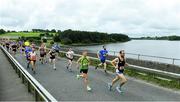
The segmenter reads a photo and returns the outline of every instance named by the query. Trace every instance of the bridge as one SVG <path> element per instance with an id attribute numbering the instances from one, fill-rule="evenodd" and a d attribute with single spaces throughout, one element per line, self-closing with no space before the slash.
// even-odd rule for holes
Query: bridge
<path id="1" fill-rule="evenodd" d="M 127 76 L 128 80 L 128 83 L 123 87 L 124 89 L 124 93 L 120 94 L 115 90 L 115 88 L 114 87 L 112 91 L 108 91 L 107 87 L 107 83 L 111 81 L 114 78 L 115 74 L 110 72 L 109 71 L 107 75 L 101 69 L 95 70 L 93 66 L 90 66 L 89 71 L 89 81 L 91 88 L 92 86 L 92 90 L 91 92 L 87 92 L 83 86 L 83 83 L 81 79 L 79 80 L 76 79 L 76 75 L 80 72 L 79 71 L 76 67 L 72 67 L 72 72 L 69 72 L 66 68 L 67 59 L 63 58 L 58 59 L 56 63 L 57 70 L 53 70 L 52 65 L 48 64 L 42 64 L 38 61 L 37 60 L 37 65 L 36 74 L 32 74 L 34 73 L 30 69 L 26 69 L 26 60 L 24 56 L 20 54 L 16 54 L 14 57 L 17 61 L 32 77 L 46 89 L 49 94 L 53 96 L 56 100 L 61 101 L 180 101 L 180 92 L 175 90 L 165 88 L 145 82 L 141 80 L 136 79 L 132 77 Z M 1 97 L 0 99 L 3 100 L 9 99 L 10 100 L 33 100 L 32 95 L 28 93 L 28 92 L 25 88 L 13 70 L 12 65 L 11 65 L 2 51 L 0 51 L 0 62 L 1 66 L 0 67 L 1 83 L 0 85 L 1 89 L 0 93 Z M 13 95 L 10 95 L 7 91 L 11 90 L 9 89 L 15 90 L 10 92 Z M 72 66 L 76 66 L 75 62 Z M 15 97 L 16 95 L 16 98 L 12 98 Z"/>

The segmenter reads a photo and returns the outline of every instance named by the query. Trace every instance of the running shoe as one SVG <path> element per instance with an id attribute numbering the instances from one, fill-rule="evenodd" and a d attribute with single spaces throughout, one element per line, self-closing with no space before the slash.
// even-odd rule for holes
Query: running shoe
<path id="1" fill-rule="evenodd" d="M 80 79 L 80 75 L 76 75 L 76 78 L 79 79 Z"/>
<path id="2" fill-rule="evenodd" d="M 72 69 L 69 69 L 69 72 L 72 72 Z"/>
<path id="3" fill-rule="evenodd" d="M 110 83 L 108 83 L 108 90 L 111 91 L 112 89 L 112 84 Z"/>
<path id="4" fill-rule="evenodd" d="M 122 88 L 118 86 L 117 88 L 116 86 L 116 90 L 120 93 L 124 92 L 120 89 Z"/>
<path id="5" fill-rule="evenodd" d="M 87 87 L 87 91 L 91 91 L 91 89 L 88 85 Z"/>
<path id="6" fill-rule="evenodd" d="M 108 71 L 104 70 L 105 73 L 108 73 L 106 72 Z"/>
<path id="7" fill-rule="evenodd" d="M 56 67 L 53 67 L 54 70 L 56 70 Z"/>
<path id="8" fill-rule="evenodd" d="M 97 69 L 99 67 L 97 66 L 94 68 Z"/>
<path id="9" fill-rule="evenodd" d="M 29 65 L 27 65 L 27 69 L 29 69 Z"/>

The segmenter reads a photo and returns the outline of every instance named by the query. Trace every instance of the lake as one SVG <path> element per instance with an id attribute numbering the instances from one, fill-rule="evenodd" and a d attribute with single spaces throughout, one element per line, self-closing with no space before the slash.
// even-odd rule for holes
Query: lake
<path id="1" fill-rule="evenodd" d="M 108 51 L 110 51 L 110 54 L 114 56 L 114 52 L 111 52 L 112 51 L 120 52 L 118 51 L 124 49 L 126 52 L 127 53 L 139 54 L 144 55 L 158 56 L 162 57 L 175 58 L 180 59 L 180 41 L 176 41 L 158 40 L 132 40 L 127 42 L 121 43 L 117 43 L 105 44 L 106 47 Z M 158 61 L 160 62 L 172 64 L 172 59 L 167 59 L 157 58 L 141 56 L 139 58 L 142 59 L 147 60 Z M 94 52 L 98 52 L 97 51 L 102 49 L 102 45 L 95 45 L 91 46 L 85 46 L 75 47 L 82 50 L 87 49 L 85 50 L 90 50 Z M 138 59 L 138 56 L 136 55 L 126 54 L 126 57 L 132 58 L 136 58 Z M 177 65 L 180 65 L 180 60 L 176 60 L 173 62 Z M 115 53 L 116 56 L 118 54 L 116 53 Z"/>

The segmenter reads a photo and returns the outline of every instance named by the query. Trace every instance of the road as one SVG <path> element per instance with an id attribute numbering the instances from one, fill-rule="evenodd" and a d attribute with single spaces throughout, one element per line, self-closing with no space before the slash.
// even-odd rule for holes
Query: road
<path id="1" fill-rule="evenodd" d="M 21 83 L 23 82 L 21 80 L 18 76 L 15 72 L 15 71 L 4 54 L 0 48 L 0 101 L 33 101 L 34 99 L 32 94 L 28 93 L 28 91 L 25 85 Z"/>
<path id="2" fill-rule="evenodd" d="M 126 85 L 124 87 L 124 91 L 126 91 L 122 94 L 120 94 L 115 90 L 115 86 L 112 92 L 108 91 L 107 87 L 107 83 L 111 81 L 114 78 L 115 74 L 109 73 L 110 74 L 106 74 L 101 70 L 95 70 L 94 67 L 90 66 L 89 71 L 89 76 L 90 86 L 92 87 L 92 91 L 91 92 L 87 92 L 84 87 L 83 85 L 83 81 L 81 79 L 79 80 L 76 79 L 76 75 L 80 72 L 77 68 L 73 67 L 73 71 L 69 72 L 66 68 L 67 60 L 64 58 L 59 59 L 61 60 L 57 60 L 57 70 L 53 70 L 52 65 L 50 64 L 40 64 L 39 60 L 38 62 L 37 60 L 37 68 L 36 72 L 38 72 L 34 75 L 31 70 L 32 69 L 26 69 L 50 92 L 57 100 L 62 101 L 180 101 L 180 92 L 164 88 L 154 85 L 147 83 L 143 81 L 128 77 L 128 81 Z M 26 63 L 25 58 L 22 54 L 17 54 L 15 57 L 20 63 L 21 64 L 26 68 Z M 76 66 L 74 62 L 72 66 Z"/>

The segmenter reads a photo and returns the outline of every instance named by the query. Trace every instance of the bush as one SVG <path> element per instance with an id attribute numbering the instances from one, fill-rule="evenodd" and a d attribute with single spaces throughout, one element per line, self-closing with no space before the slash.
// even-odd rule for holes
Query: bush
<path id="1" fill-rule="evenodd" d="M 65 38 L 61 40 L 61 43 L 64 44 L 72 44 L 72 40 L 68 38 Z"/>
<path id="2" fill-rule="evenodd" d="M 53 38 L 54 42 L 60 42 L 61 41 L 59 35 L 57 33 Z"/>
<path id="3" fill-rule="evenodd" d="M 47 41 L 47 39 L 43 38 L 42 40 L 45 44 Z"/>
<path id="4" fill-rule="evenodd" d="M 50 44 L 53 45 L 54 43 L 54 41 L 51 41 Z"/>

